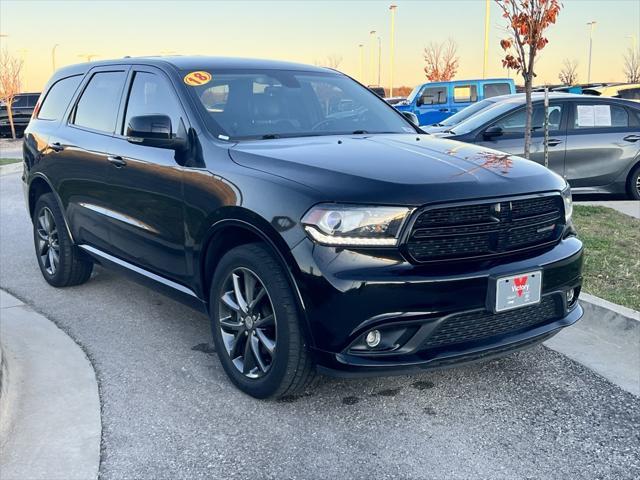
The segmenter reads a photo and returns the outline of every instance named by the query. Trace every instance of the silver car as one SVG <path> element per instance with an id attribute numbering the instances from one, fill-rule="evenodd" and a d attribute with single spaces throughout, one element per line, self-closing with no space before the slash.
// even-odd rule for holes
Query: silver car
<path id="1" fill-rule="evenodd" d="M 551 93 L 550 97 L 549 118 L 549 168 L 567 179 L 574 193 L 602 193 L 625 194 L 634 199 L 640 199 L 640 103 L 618 99 L 559 93 Z M 500 102 L 472 116 L 445 132 L 436 135 L 476 144 L 522 157 L 524 150 L 525 104 L 524 96 L 518 95 Z M 530 159 L 539 163 L 544 163 L 544 108 L 542 96 L 536 96 L 533 103 L 532 142 Z"/>

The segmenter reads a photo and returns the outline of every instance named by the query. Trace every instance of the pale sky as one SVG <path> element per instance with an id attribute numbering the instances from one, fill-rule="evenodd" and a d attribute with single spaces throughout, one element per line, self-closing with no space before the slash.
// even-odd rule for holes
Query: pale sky
<path id="1" fill-rule="evenodd" d="M 281 59 L 311 64 L 333 54 L 343 57 L 339 69 L 368 84 L 377 84 L 378 58 L 378 35 L 381 39 L 381 84 L 389 86 L 390 1 L 342 1 L 338 0 L 306 1 L 237 0 L 233 1 L 91 1 L 87 0 L 59 1 L 0 0 L 0 19 L 1 47 L 25 59 L 23 90 L 39 91 L 52 73 L 52 49 L 56 43 L 56 67 L 81 62 L 80 54 L 95 54 L 97 59 L 117 58 L 127 55 L 194 54 Z M 586 81 L 589 38 L 587 22 L 597 20 L 593 38 L 592 81 L 623 81 L 623 53 L 635 42 L 640 42 L 640 0 L 563 0 L 564 6 L 557 23 L 548 32 L 550 43 L 543 51 L 537 66 L 539 83 L 558 83 L 557 76 L 564 58 L 579 62 L 579 81 Z M 480 77 L 482 73 L 485 0 L 397 0 L 395 48 L 395 86 L 424 83 L 422 50 L 428 43 L 452 38 L 457 42 L 460 59 L 459 79 Z M 491 1 L 489 65 L 488 76 L 507 76 L 500 62 L 502 56 L 498 41 L 505 36 L 504 23 L 495 4 Z M 360 61 L 359 44 L 364 44 L 364 78 L 360 78 Z M 374 66 L 370 70 L 371 30 L 376 30 L 373 52 Z"/>

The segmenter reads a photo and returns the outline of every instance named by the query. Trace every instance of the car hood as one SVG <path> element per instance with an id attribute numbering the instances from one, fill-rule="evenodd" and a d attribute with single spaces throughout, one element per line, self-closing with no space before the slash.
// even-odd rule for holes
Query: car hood
<path id="1" fill-rule="evenodd" d="M 563 189 L 563 179 L 537 163 L 496 151 L 473 145 L 426 135 L 395 134 L 391 135 L 367 135 L 290 138 L 241 142 L 230 148 L 230 156 L 238 164 L 288 179 L 319 191 L 324 201 L 363 203 L 417 205 L 433 202 L 523 194 Z"/>

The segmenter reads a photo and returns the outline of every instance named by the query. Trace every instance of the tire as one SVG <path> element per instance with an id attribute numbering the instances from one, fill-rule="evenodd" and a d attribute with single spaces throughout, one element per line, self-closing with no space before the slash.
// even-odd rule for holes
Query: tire
<path id="1" fill-rule="evenodd" d="M 236 247 L 225 254 L 215 270 L 210 291 L 210 316 L 214 344 L 224 370 L 234 385 L 246 394 L 260 399 L 285 397 L 302 393 L 315 377 L 315 367 L 307 351 L 303 335 L 300 329 L 299 318 L 294 295 L 286 274 L 283 268 L 265 245 L 253 243 Z M 237 291 L 241 291 L 242 300 L 238 300 Z M 273 348 L 273 354 L 269 354 L 269 348 Z M 255 305 L 250 306 L 253 298 Z"/>
<path id="2" fill-rule="evenodd" d="M 33 233 L 36 256 L 42 275 L 49 284 L 55 287 L 64 287 L 82 284 L 89 280 L 93 267 L 93 262 L 84 257 L 81 251 L 72 243 L 66 228 L 65 222 L 58 204 L 52 193 L 47 193 L 40 196 L 35 205 L 33 221 Z"/>
<path id="3" fill-rule="evenodd" d="M 634 169 L 629 176 L 627 184 L 627 190 L 629 197 L 634 200 L 640 200 L 640 165 L 637 165 Z"/>

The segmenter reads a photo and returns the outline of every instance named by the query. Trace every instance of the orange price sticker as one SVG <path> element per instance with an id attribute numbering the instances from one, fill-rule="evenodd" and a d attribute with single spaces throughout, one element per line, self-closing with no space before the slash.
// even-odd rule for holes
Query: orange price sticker
<path id="1" fill-rule="evenodd" d="M 184 77 L 184 83 L 191 86 L 198 86 L 203 85 L 211 81 L 212 77 L 211 74 L 205 71 L 194 71 L 196 72 L 191 72 Z"/>

